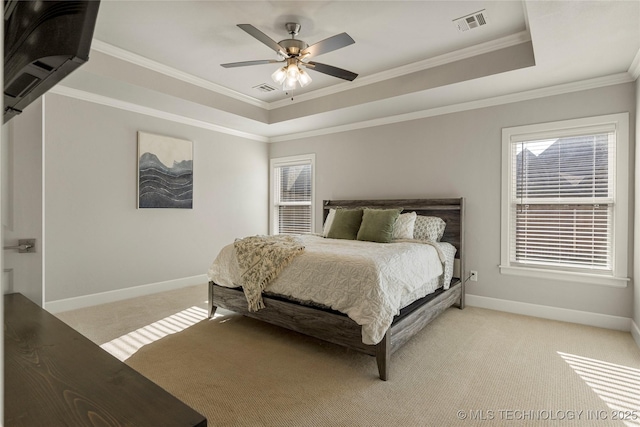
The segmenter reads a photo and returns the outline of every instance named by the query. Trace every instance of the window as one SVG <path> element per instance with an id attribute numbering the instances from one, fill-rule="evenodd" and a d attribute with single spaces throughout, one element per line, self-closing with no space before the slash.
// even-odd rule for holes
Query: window
<path id="1" fill-rule="evenodd" d="M 628 113 L 612 115 L 503 129 L 502 194 L 502 240 L 500 269 L 502 273 L 625 287 L 627 282 L 628 188 Z"/>
<path id="2" fill-rule="evenodd" d="M 271 234 L 291 234 L 312 232 L 314 228 L 314 208 L 313 204 L 314 196 L 315 154 L 271 159 L 271 187 L 270 196 L 272 209 L 271 218 Z"/>

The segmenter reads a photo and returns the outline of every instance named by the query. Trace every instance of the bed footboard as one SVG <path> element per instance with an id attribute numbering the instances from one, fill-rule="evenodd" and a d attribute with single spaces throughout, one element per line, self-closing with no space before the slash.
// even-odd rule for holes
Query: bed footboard
<path id="1" fill-rule="evenodd" d="M 340 345 L 375 356 L 375 346 L 366 345 L 362 343 L 361 331 L 359 326 L 347 316 L 341 313 L 325 310 L 270 296 L 263 295 L 264 308 L 256 312 L 248 311 L 246 298 L 241 288 L 227 288 L 210 282 L 209 312 L 214 312 L 217 307 L 223 308 L 253 318 Z"/>
<path id="2" fill-rule="evenodd" d="M 352 349 L 356 351 L 376 357 L 380 380 L 388 380 L 391 355 L 413 336 L 445 310 L 460 301 L 461 293 L 461 285 L 458 280 L 449 290 L 430 295 L 422 299 L 416 308 L 397 316 L 381 342 L 376 345 L 367 345 L 362 342 L 361 327 L 347 316 L 337 312 L 309 306 L 266 295 L 262 295 L 265 307 L 257 312 L 248 311 L 246 298 L 240 288 L 229 288 L 220 286 L 212 282 L 209 283 L 209 317 L 213 316 L 218 307 L 233 311 L 237 313 Z"/>

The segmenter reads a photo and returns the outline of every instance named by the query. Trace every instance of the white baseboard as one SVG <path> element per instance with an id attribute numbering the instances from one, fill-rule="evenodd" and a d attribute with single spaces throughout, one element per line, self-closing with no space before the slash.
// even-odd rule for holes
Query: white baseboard
<path id="1" fill-rule="evenodd" d="M 137 286 L 118 290 L 110 291 L 54 301 L 45 302 L 45 309 L 52 313 L 57 313 L 87 307 L 157 293 L 205 283 L 208 282 L 207 274 L 201 275 Z"/>
<path id="2" fill-rule="evenodd" d="M 466 294 L 465 299 L 467 305 L 472 306 L 506 312 L 549 319 L 581 324 L 622 331 L 633 332 L 632 327 L 632 319 L 624 317 L 581 311 L 569 309 L 525 303 L 481 296 Z M 637 339 L 634 335 L 637 343 L 640 342 L 640 332 L 636 325 Z"/>
<path id="3" fill-rule="evenodd" d="M 640 347 L 640 329 L 633 319 L 631 322 L 631 333 L 638 347 Z"/>

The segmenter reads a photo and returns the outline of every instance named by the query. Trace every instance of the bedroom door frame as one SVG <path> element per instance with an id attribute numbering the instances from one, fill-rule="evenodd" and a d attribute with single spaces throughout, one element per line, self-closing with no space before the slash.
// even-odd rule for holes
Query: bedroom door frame
<path id="1" fill-rule="evenodd" d="M 21 114 L 2 126 L 0 180 L 1 184 L 2 238 L 3 246 L 10 249 L 2 249 L 2 286 L 3 294 L 17 292 L 22 294 L 41 307 L 45 307 L 44 270 L 44 226 L 43 221 L 44 199 L 43 163 L 44 155 L 43 143 L 44 139 L 44 98 L 27 107 Z M 17 248 L 20 239 L 36 239 L 34 250 L 27 252 L 20 252 Z"/>

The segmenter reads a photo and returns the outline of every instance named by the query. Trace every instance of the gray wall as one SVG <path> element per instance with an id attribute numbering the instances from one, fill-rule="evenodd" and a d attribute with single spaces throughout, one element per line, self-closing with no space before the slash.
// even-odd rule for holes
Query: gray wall
<path id="1" fill-rule="evenodd" d="M 466 197 L 466 269 L 478 270 L 478 283 L 469 282 L 466 293 L 500 299 L 632 318 L 633 290 L 631 285 L 625 289 L 510 276 L 499 274 L 500 243 L 501 129 L 505 127 L 623 112 L 630 112 L 631 141 L 630 170 L 633 170 L 636 105 L 634 83 L 625 84 L 411 121 L 364 129 L 270 144 L 270 158 L 308 153 L 316 153 L 316 218 L 321 219 L 321 203 L 322 199 L 451 197 L 460 196 Z M 630 187 L 630 216 L 629 231 L 632 232 L 633 194 Z M 632 245 L 630 241 L 629 265 L 632 266 Z M 317 220 L 317 230 L 321 228 L 321 220 Z"/>
<path id="2" fill-rule="evenodd" d="M 45 301 L 52 301 L 191 277 L 205 274 L 220 249 L 237 237 L 267 233 L 268 177 L 268 149 L 267 144 L 49 93 L 46 97 L 45 126 Z M 194 163 L 194 206 L 192 210 L 166 209 L 136 209 L 137 187 L 137 131 L 144 131 L 193 141 Z"/>

